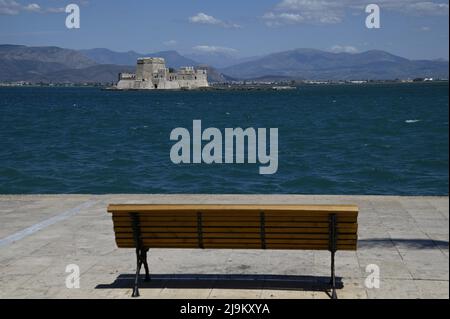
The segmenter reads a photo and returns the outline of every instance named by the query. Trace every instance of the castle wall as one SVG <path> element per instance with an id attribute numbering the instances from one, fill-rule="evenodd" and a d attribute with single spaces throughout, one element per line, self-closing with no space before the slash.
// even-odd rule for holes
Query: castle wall
<path id="1" fill-rule="evenodd" d="M 136 80 L 124 79 L 122 79 L 117 83 L 116 88 L 120 90 L 129 90 L 134 89 Z"/>

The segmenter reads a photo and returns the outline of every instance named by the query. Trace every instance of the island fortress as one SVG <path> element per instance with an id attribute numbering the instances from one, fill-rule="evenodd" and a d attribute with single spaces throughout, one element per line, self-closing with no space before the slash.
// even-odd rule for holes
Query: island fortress
<path id="1" fill-rule="evenodd" d="M 195 89 L 209 86 L 207 78 L 207 71 L 203 69 L 195 69 L 191 66 L 187 67 L 183 67 L 175 71 L 166 67 L 165 60 L 161 58 L 144 57 L 138 59 L 137 62 L 136 74 L 128 73 L 120 73 L 116 89 L 121 90 L 154 90 L 177 89 Z"/>

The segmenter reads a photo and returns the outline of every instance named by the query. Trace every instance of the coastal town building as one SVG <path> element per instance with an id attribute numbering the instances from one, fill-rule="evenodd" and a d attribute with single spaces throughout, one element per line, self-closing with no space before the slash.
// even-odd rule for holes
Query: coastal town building
<path id="1" fill-rule="evenodd" d="M 120 90 L 157 90 L 180 89 L 195 89 L 209 86 L 207 78 L 207 71 L 204 69 L 196 69 L 191 66 L 183 67 L 178 70 L 168 69 L 163 58 L 148 57 L 138 58 L 137 62 L 136 73 L 123 73 L 119 74 L 119 81 L 117 84 L 116 88 Z"/>

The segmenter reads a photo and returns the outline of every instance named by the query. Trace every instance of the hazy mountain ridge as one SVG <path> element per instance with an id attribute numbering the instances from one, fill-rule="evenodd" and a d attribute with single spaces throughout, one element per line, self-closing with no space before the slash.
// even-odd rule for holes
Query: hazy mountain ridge
<path id="1" fill-rule="evenodd" d="M 118 81 L 118 74 L 122 72 L 134 72 L 134 67 L 119 65 L 102 64 L 80 69 L 68 69 L 50 72 L 44 75 L 43 80 L 45 82 L 50 82 L 57 83 L 55 82 L 66 83 L 81 83 L 85 82 L 98 83 L 109 83 Z"/>
<path id="2" fill-rule="evenodd" d="M 297 49 L 271 54 L 256 60 L 243 63 L 219 70 L 234 78 L 248 79 L 259 78 L 269 74 L 273 76 L 279 76 L 289 78 L 320 80 L 336 80 L 365 79 L 384 80 L 388 79 L 422 77 L 448 77 L 448 62 L 423 60 L 415 61 L 400 57 L 381 50 L 373 50 L 360 53 L 335 53 L 311 49 Z"/>
<path id="3" fill-rule="evenodd" d="M 115 82 L 119 72 L 134 72 L 137 58 L 143 56 L 164 57 L 168 67 L 178 68 L 182 66 L 196 66 L 208 69 L 208 78 L 210 82 L 222 82 L 241 79 L 278 79 L 345 80 L 366 79 L 381 80 L 422 77 L 448 78 L 448 61 L 436 60 L 411 60 L 391 54 L 385 51 L 375 50 L 352 54 L 348 53 L 335 53 L 311 49 L 298 49 L 280 52 L 253 58 L 248 61 L 224 68 L 218 69 L 186 57 L 175 51 L 164 51 L 146 54 L 141 54 L 133 51 L 125 52 L 116 52 L 106 49 L 79 50 L 79 51 L 54 47 L 31 47 L 16 45 L 0 45 L 0 81 L 61 82 L 79 83 L 84 82 Z"/>
<path id="4" fill-rule="evenodd" d="M 56 63 L 64 66 L 68 68 L 80 69 L 98 64 L 95 61 L 87 57 L 83 54 L 75 50 L 67 49 L 56 47 L 31 47 L 19 45 L 0 45 L 0 60 L 31 61 L 35 61 L 45 63 Z"/>

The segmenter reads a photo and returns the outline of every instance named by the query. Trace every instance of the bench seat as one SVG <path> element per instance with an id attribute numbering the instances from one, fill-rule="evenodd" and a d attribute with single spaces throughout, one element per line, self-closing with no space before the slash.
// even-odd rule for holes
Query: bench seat
<path id="1" fill-rule="evenodd" d="M 120 204 L 108 206 L 108 210 L 112 215 L 116 243 L 119 248 L 136 248 L 138 269 L 133 297 L 139 295 L 137 284 L 139 270 L 142 264 L 146 269 L 146 278 L 149 279 L 146 251 L 152 248 L 233 249 L 329 250 L 332 254 L 332 282 L 334 279 L 334 255 L 337 250 L 357 250 L 358 207 L 351 205 L 185 205 L 181 204 L 165 205 Z M 333 284 L 333 295 L 335 298 L 335 284 Z"/>

